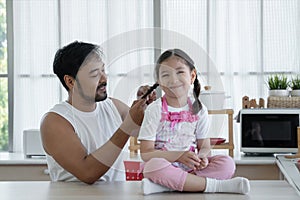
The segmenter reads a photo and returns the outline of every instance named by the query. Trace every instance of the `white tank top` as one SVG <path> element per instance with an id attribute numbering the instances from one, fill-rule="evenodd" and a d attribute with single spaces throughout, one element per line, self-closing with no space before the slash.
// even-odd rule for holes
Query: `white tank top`
<path id="1" fill-rule="evenodd" d="M 70 122 L 79 138 L 89 154 L 97 149 L 110 139 L 113 134 L 119 127 L 122 122 L 121 117 L 117 109 L 111 99 L 108 98 L 105 100 L 97 103 L 96 109 L 91 112 L 83 112 L 78 110 L 66 102 L 62 102 L 54 106 L 50 111 L 56 113 L 60 115 Z M 46 154 L 47 162 L 50 175 L 52 181 L 79 181 L 76 177 L 67 171 L 63 168 L 54 160 L 52 156 Z M 114 164 L 107 173 L 100 178 L 100 180 L 111 181 L 125 181 L 125 174 L 123 162 L 124 154 L 123 150 L 121 154 L 118 158 Z M 126 147 L 123 148 L 126 150 Z"/>

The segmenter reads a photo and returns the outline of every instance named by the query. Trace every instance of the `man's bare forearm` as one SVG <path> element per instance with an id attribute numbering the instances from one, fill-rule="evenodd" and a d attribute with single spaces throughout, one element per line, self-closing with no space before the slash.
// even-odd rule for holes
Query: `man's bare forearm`
<path id="1" fill-rule="evenodd" d="M 95 151 L 91 153 L 93 157 L 94 157 L 100 162 L 106 166 L 111 167 L 122 151 L 129 138 L 129 136 L 120 129 L 118 129 L 115 133 L 105 144 Z"/>

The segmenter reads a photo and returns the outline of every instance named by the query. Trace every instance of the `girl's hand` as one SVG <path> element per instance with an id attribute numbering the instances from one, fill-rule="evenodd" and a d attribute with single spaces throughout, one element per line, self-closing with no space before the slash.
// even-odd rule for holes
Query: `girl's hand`
<path id="1" fill-rule="evenodd" d="M 207 167 L 208 166 L 208 162 L 209 162 L 207 157 L 201 157 L 203 156 L 199 157 L 200 161 L 200 165 L 195 169 L 197 170 L 201 170 Z"/>
<path id="2" fill-rule="evenodd" d="M 194 170 L 196 170 L 199 166 L 200 168 L 200 161 L 201 161 L 199 157 L 193 152 L 189 151 L 185 151 L 178 159 L 177 161 L 184 164 L 185 165 Z"/>

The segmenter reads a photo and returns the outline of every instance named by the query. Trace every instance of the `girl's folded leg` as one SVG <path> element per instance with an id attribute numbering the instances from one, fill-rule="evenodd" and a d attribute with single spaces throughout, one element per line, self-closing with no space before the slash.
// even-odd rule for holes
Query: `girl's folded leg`
<path id="1" fill-rule="evenodd" d="M 220 180 L 229 179 L 234 175 L 236 167 L 235 164 L 234 160 L 229 156 L 223 155 L 217 155 L 215 156 L 209 157 L 208 156 L 209 162 L 208 166 L 204 169 L 193 172 L 198 176 L 203 177 L 207 177 L 216 179 Z"/>
<path id="2" fill-rule="evenodd" d="M 144 178 L 142 181 L 142 189 L 144 194 L 148 194 L 169 191 L 182 191 L 185 181 L 186 177 L 188 173 L 180 168 L 174 167 L 170 162 L 165 159 L 161 158 L 154 158 L 145 163 L 143 171 Z"/>
<path id="3" fill-rule="evenodd" d="M 213 193 L 219 192 L 226 193 L 236 193 L 245 194 L 250 191 L 250 187 L 249 180 L 245 178 L 240 177 L 236 177 L 232 179 L 222 180 L 216 180 L 218 179 L 200 177 L 194 174 L 190 174 L 179 168 L 173 166 L 171 163 L 164 159 L 160 158 L 154 158 L 147 162 L 145 165 L 143 173 L 146 179 L 142 182 L 142 187 L 144 194 L 148 194 L 161 192 L 172 191 L 202 192 Z M 148 189 L 149 186 L 152 189 Z"/>

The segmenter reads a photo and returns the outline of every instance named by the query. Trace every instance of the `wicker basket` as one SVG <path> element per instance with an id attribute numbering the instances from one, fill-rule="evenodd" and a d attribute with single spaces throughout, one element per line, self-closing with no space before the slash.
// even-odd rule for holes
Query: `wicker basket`
<path id="1" fill-rule="evenodd" d="M 300 108 L 300 97 L 285 97 L 269 96 L 267 102 L 267 108 Z"/>

